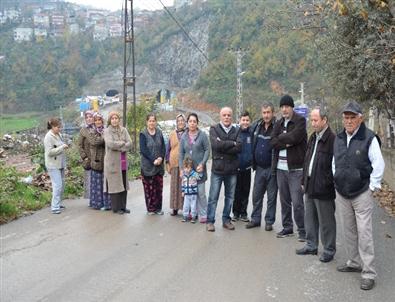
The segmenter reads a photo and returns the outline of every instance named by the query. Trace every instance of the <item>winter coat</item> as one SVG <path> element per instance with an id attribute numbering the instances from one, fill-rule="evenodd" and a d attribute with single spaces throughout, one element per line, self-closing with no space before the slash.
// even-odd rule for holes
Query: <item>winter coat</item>
<path id="1" fill-rule="evenodd" d="M 310 178 L 308 175 L 309 173 L 309 168 L 313 153 L 316 140 L 316 133 L 311 134 L 310 139 L 309 138 L 303 171 L 302 185 L 304 185 L 304 190 L 310 198 L 324 200 L 332 200 L 336 198 L 332 169 L 333 147 L 334 145 L 335 135 L 329 127 L 328 127 L 323 134 L 321 138 L 318 142 Z"/>
<path id="2" fill-rule="evenodd" d="M 121 158 L 121 152 L 126 152 L 131 150 L 131 140 L 128 132 L 126 128 L 122 127 L 116 128 L 110 125 L 104 131 L 105 150 L 104 163 L 104 191 L 110 193 L 116 193 L 123 192 L 124 190 L 122 175 Z M 126 191 L 129 187 L 128 181 L 126 181 Z"/>
<path id="3" fill-rule="evenodd" d="M 82 160 L 82 165 L 85 170 L 87 170 L 91 169 L 90 162 L 91 164 L 90 153 L 90 148 L 88 140 L 90 129 L 86 127 L 82 127 L 80 131 L 79 140 L 78 138 L 79 153 Z"/>
<path id="4" fill-rule="evenodd" d="M 63 141 L 61 135 L 55 135 L 50 129 L 45 136 L 44 140 L 45 158 L 45 165 L 47 169 L 62 169 L 66 167 L 66 159 L 65 155 L 64 150 L 66 146 Z"/>
<path id="5" fill-rule="evenodd" d="M 275 150 L 274 155 L 273 167 L 276 168 L 278 163 L 279 155 L 279 151 L 285 149 L 287 150 L 287 161 L 289 170 L 302 169 L 303 167 L 305 154 L 307 146 L 307 140 L 306 121 L 304 117 L 295 112 L 294 112 L 291 119 L 288 123 L 285 129 L 284 124 L 285 119 L 283 118 L 277 121 L 274 127 L 273 132 L 271 143 Z"/>
<path id="6" fill-rule="evenodd" d="M 188 128 L 182 136 L 180 141 L 179 156 L 179 167 L 183 167 L 183 161 L 187 155 L 192 158 L 193 164 L 193 169 L 196 170 L 197 166 L 201 164 L 203 165 L 203 172 L 199 173 L 200 175 L 199 183 L 204 183 L 207 179 L 207 171 L 206 164 L 209 158 L 210 152 L 210 146 L 208 138 L 206 134 L 202 131 L 199 128 L 195 139 L 195 143 L 191 145 L 189 142 L 189 133 Z"/>
<path id="7" fill-rule="evenodd" d="M 90 165 L 92 170 L 99 171 L 103 171 L 104 167 L 105 145 L 104 138 L 104 134 L 105 133 L 101 134 L 96 131 L 92 129 L 89 133 L 87 139 L 90 146 L 90 153 L 91 161 Z"/>
<path id="8" fill-rule="evenodd" d="M 216 174 L 223 175 L 232 175 L 237 174 L 239 166 L 238 154 L 241 152 L 241 139 L 239 135 L 239 128 L 233 127 L 227 134 L 220 124 L 215 125 L 210 128 L 210 139 L 212 150 L 212 172 Z"/>

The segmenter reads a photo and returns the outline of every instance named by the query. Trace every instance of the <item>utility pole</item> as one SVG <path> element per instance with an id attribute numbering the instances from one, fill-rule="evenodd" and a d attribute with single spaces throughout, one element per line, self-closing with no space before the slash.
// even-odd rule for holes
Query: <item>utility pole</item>
<path id="1" fill-rule="evenodd" d="M 301 94 L 301 104 L 304 105 L 304 83 L 302 82 L 300 83 L 301 87 L 301 90 L 299 91 Z"/>
<path id="2" fill-rule="evenodd" d="M 239 120 L 244 109 L 244 105 L 242 97 L 242 76 L 246 72 L 242 71 L 242 59 L 247 51 L 240 48 L 238 49 L 230 49 L 230 51 L 236 54 L 236 68 L 237 84 L 236 91 L 237 89 L 236 104 L 236 119 Z"/>
<path id="3" fill-rule="evenodd" d="M 123 126 L 126 127 L 127 117 L 127 87 L 130 86 L 133 88 L 133 118 L 134 122 L 133 137 L 133 141 L 134 153 L 137 149 L 136 118 L 136 105 L 135 66 L 135 48 L 134 41 L 135 43 L 134 34 L 134 21 L 133 0 L 125 0 L 123 21 L 124 23 L 124 62 L 123 85 Z M 131 75 L 128 67 L 131 59 L 132 69 Z M 130 14 L 128 9 L 128 5 L 130 8 Z"/>

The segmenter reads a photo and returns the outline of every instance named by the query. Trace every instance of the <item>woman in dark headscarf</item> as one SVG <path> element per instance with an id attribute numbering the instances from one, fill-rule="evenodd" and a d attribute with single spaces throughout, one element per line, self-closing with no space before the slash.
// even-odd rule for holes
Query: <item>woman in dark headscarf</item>
<path id="1" fill-rule="evenodd" d="M 177 215 L 179 209 L 183 209 L 183 200 L 181 190 L 181 182 L 179 164 L 179 142 L 181 137 L 185 130 L 185 119 L 184 115 L 180 114 L 176 117 L 176 129 L 170 133 L 169 137 L 169 141 L 166 154 L 166 162 L 167 172 L 171 175 L 170 190 L 170 209 L 172 209 L 171 215 L 173 216 Z"/>
<path id="2" fill-rule="evenodd" d="M 84 113 L 85 121 L 85 125 L 81 128 L 78 142 L 79 150 L 80 155 L 82 160 L 82 165 L 85 171 L 84 174 L 84 198 L 89 200 L 90 186 L 90 177 L 91 171 L 90 162 L 91 162 L 90 157 L 90 148 L 88 140 L 89 132 L 94 128 L 94 122 L 93 117 L 94 111 L 89 110 Z M 91 205 L 89 202 L 89 208 Z"/>

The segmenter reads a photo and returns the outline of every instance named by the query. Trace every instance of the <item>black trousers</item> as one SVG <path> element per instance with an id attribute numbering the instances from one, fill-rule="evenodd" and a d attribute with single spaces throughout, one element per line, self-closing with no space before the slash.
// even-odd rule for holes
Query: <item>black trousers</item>
<path id="1" fill-rule="evenodd" d="M 250 190 L 251 180 L 251 169 L 250 169 L 243 171 L 239 171 L 239 172 L 237 176 L 237 182 L 235 192 L 235 197 L 232 211 L 234 216 L 238 217 L 241 216 L 247 216 L 247 209 Z"/>
<path id="2" fill-rule="evenodd" d="M 115 212 L 126 209 L 127 197 L 126 183 L 127 179 L 126 171 L 122 171 L 122 176 L 124 188 L 125 190 L 122 192 L 109 194 L 110 196 L 111 201 L 111 205 L 113 212 Z"/>

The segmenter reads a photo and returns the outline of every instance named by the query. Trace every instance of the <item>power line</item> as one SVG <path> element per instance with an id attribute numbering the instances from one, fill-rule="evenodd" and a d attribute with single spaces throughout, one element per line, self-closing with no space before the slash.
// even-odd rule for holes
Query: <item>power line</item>
<path id="1" fill-rule="evenodd" d="M 189 34 L 184 27 L 176 18 L 171 12 L 163 3 L 161 0 L 158 0 L 161 4 L 166 12 L 168 13 L 171 18 L 179 27 L 183 32 L 185 35 L 191 42 L 196 49 L 201 53 L 208 63 L 212 63 L 207 56 L 204 51 L 201 50 L 201 49 L 195 41 L 191 38 Z M 213 66 L 222 76 L 226 78 L 226 77 L 218 67 L 214 64 Z"/>

